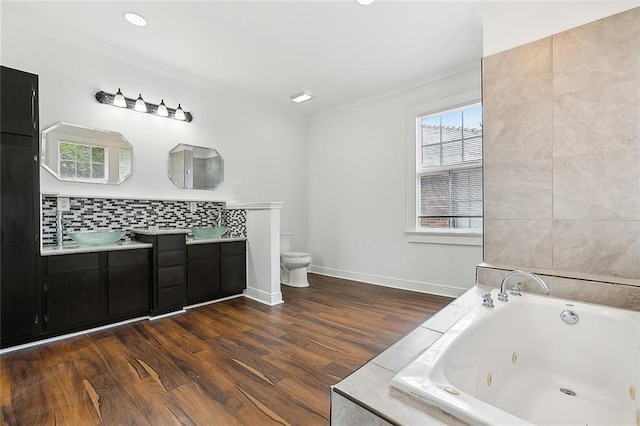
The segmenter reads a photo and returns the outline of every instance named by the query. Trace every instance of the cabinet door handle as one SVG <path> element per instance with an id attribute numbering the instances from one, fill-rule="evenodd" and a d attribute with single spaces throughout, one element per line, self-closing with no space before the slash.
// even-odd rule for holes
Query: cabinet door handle
<path id="1" fill-rule="evenodd" d="M 37 314 L 34 319 L 34 323 L 37 324 L 39 323 L 39 317 Z"/>
<path id="2" fill-rule="evenodd" d="M 34 89 L 32 89 L 32 96 L 31 103 L 32 117 L 33 129 L 36 130 L 37 124 L 35 118 L 35 106 L 36 90 Z"/>

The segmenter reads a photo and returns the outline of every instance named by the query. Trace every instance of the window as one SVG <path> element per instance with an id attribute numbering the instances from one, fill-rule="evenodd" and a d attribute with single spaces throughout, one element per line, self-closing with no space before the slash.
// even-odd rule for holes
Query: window
<path id="1" fill-rule="evenodd" d="M 478 231 L 482 230 L 482 107 L 478 104 L 431 115 L 418 116 L 416 125 L 418 149 L 417 162 L 417 227 L 419 231 L 438 229 L 464 229 Z"/>
<path id="2" fill-rule="evenodd" d="M 92 146 L 60 141 L 59 146 L 59 167 L 60 175 L 64 178 L 85 181 L 105 181 L 105 176 L 106 164 L 105 147 Z"/>

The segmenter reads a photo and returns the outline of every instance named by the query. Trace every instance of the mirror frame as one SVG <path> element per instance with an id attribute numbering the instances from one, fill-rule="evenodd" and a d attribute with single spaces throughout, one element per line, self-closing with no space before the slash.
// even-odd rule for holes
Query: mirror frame
<path id="1" fill-rule="evenodd" d="M 102 130 L 65 122 L 59 122 L 47 128 L 41 132 L 41 150 L 40 154 L 41 166 L 59 180 L 69 182 L 118 185 L 131 178 L 133 170 L 133 147 L 122 134 L 114 131 Z M 105 148 L 105 176 L 103 180 L 94 179 L 72 178 L 63 177 L 60 172 L 60 163 L 58 159 L 60 142 L 69 142 L 81 145 Z M 121 164 L 119 156 L 122 149 L 130 151 L 130 164 L 128 173 L 120 177 Z"/>
<path id="2" fill-rule="evenodd" d="M 181 143 L 172 148 L 169 152 L 168 161 L 168 177 L 179 189 L 214 190 L 220 186 L 224 181 L 224 159 L 216 149 L 207 147 L 197 146 Z M 203 150 L 208 151 L 211 155 L 204 157 L 196 157 L 199 158 L 215 158 L 219 160 L 218 169 L 219 167 L 219 179 L 211 183 L 211 185 L 199 186 L 193 186 L 196 179 L 194 175 L 194 151 Z"/>

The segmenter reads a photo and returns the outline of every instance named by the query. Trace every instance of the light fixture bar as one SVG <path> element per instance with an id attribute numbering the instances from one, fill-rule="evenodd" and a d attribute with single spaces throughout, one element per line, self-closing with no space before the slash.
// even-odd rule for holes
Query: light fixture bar
<path id="1" fill-rule="evenodd" d="M 301 92 L 299 93 L 291 96 L 290 98 L 293 102 L 300 103 L 307 101 L 313 98 L 313 96 L 305 92 Z"/>
<path id="2" fill-rule="evenodd" d="M 176 116 L 176 109 L 167 107 L 168 114 L 167 118 L 175 119 L 181 121 L 191 122 L 193 119 L 192 113 L 180 109 L 184 114 L 184 119 L 180 119 L 181 115 L 179 111 L 177 118 Z M 95 95 L 96 100 L 100 103 L 108 105 L 115 106 L 113 102 L 115 95 L 102 91 L 98 91 Z M 145 102 L 147 109 L 146 113 L 157 115 L 158 105 L 147 102 Z M 126 108 L 132 110 L 136 111 L 135 106 L 137 99 L 134 99 L 125 97 L 126 104 Z M 144 112 L 143 110 L 138 112 Z"/>

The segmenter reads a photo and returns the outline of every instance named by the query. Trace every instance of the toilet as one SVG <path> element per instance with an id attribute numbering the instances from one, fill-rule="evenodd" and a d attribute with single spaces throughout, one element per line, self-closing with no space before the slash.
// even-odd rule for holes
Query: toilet
<path id="1" fill-rule="evenodd" d="M 309 253 L 291 251 L 291 240 L 294 233 L 282 232 L 280 236 L 280 258 L 281 284 L 296 287 L 305 287 L 309 286 L 307 278 L 307 268 L 311 262 L 311 257 Z"/>

